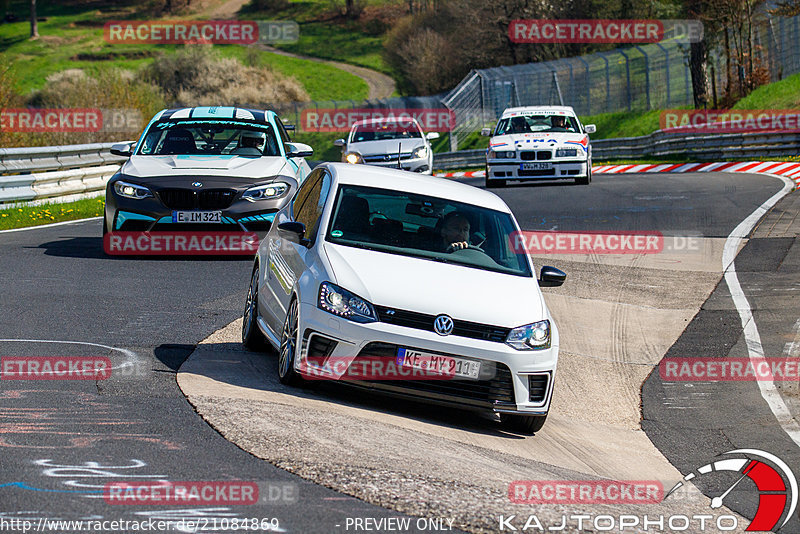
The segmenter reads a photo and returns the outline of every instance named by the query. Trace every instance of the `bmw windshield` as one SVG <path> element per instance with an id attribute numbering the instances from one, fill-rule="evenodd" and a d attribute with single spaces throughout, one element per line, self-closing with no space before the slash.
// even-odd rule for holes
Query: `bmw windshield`
<path id="1" fill-rule="evenodd" d="M 576 117 L 562 114 L 537 114 L 535 115 L 520 115 L 504 118 L 499 121 L 495 135 L 500 135 L 522 133 L 559 133 L 567 132 L 570 133 L 581 133 Z"/>
<path id="2" fill-rule="evenodd" d="M 152 124 L 148 130 L 137 153 L 141 155 L 234 155 L 258 157 L 263 156 L 281 156 L 280 149 L 272 126 L 255 124 L 247 122 L 214 120 L 186 120 L 184 121 L 162 121 Z"/>
<path id="3" fill-rule="evenodd" d="M 532 276 L 527 257 L 512 250 L 512 235 L 517 229 L 510 214 L 445 199 L 392 190 L 350 185 L 343 185 L 339 189 L 326 239 L 332 243 L 428 260 L 462 265 L 474 268 L 528 277 Z"/>

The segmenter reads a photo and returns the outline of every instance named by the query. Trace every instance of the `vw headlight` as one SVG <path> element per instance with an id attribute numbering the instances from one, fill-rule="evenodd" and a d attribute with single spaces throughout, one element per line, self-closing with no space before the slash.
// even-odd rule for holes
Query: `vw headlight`
<path id="1" fill-rule="evenodd" d="M 289 188 L 289 184 L 282 182 L 274 182 L 274 183 L 252 187 L 248 189 L 242 194 L 242 198 L 251 202 L 279 197 L 283 195 Z"/>
<path id="2" fill-rule="evenodd" d="M 577 155 L 577 149 L 569 148 L 561 148 L 556 150 L 555 156 L 558 157 L 576 157 Z"/>
<path id="3" fill-rule="evenodd" d="M 118 181 L 114 183 L 114 189 L 117 194 L 123 197 L 137 199 L 141 199 L 151 197 L 153 197 L 152 192 L 146 187 L 122 181 Z"/>
<path id="4" fill-rule="evenodd" d="M 512 329 L 505 342 L 510 346 L 518 350 L 540 350 L 550 348 L 551 344 L 551 333 L 549 320 L 545 320 Z"/>
<path id="5" fill-rule="evenodd" d="M 345 161 L 348 163 L 353 164 L 357 164 L 362 162 L 362 158 L 361 157 L 358 153 L 350 152 L 345 157 Z"/>
<path id="6" fill-rule="evenodd" d="M 371 303 L 340 287 L 328 282 L 323 282 L 320 286 L 318 302 L 318 308 L 343 318 L 362 323 L 378 321 L 377 315 Z"/>
<path id="7" fill-rule="evenodd" d="M 421 146 L 417 148 L 412 152 L 412 158 L 415 159 L 419 159 L 426 158 L 428 154 L 428 150 L 426 146 Z"/>
<path id="8" fill-rule="evenodd" d="M 515 151 L 493 151 L 489 150 L 489 159 L 513 159 L 517 156 Z"/>

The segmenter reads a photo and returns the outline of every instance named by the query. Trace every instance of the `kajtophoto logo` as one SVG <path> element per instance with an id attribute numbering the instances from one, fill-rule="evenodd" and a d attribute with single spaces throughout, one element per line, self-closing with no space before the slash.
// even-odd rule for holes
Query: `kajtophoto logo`
<path id="1" fill-rule="evenodd" d="M 770 531 L 784 526 L 793 516 L 797 507 L 798 495 L 798 485 L 794 474 L 785 462 L 773 454 L 755 449 L 736 449 L 721 454 L 720 456 L 738 455 L 745 457 L 720 459 L 700 467 L 683 477 L 665 496 L 665 501 L 687 482 L 718 473 L 735 473 L 739 474 L 735 481 L 721 494 L 711 499 L 710 508 L 717 509 L 722 507 L 726 498 L 747 478 L 754 484 L 758 495 L 758 508 L 746 531 Z M 783 520 L 778 527 L 781 517 Z M 748 491 L 743 487 L 741 491 Z"/>

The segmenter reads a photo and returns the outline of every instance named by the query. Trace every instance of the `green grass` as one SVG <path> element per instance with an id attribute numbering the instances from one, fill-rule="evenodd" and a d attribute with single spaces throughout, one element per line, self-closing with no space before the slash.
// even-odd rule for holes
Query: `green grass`
<path id="1" fill-rule="evenodd" d="M 591 135 L 592 139 L 603 139 L 621 137 L 633 137 L 647 135 L 659 129 L 659 119 L 661 110 L 653 110 L 649 111 L 619 112 L 580 117 L 581 124 L 595 124 L 597 129 L 596 133 Z"/>
<path id="2" fill-rule="evenodd" d="M 364 21 L 356 20 L 346 20 L 333 10 L 331 0 L 302 0 L 289 2 L 285 9 L 255 10 L 251 4 L 246 5 L 240 13 L 240 18 L 254 20 L 295 20 L 301 28 L 298 43 L 276 44 L 276 48 L 299 54 L 344 62 L 369 68 L 392 75 L 381 54 L 385 34 L 390 26 L 374 19 Z M 368 9 L 390 6 L 404 6 L 405 4 L 397 0 L 368 0 Z"/>
<path id="3" fill-rule="evenodd" d="M 333 142 L 337 139 L 346 137 L 347 132 L 327 132 L 323 133 L 307 132 L 297 132 L 291 136 L 293 140 L 310 145 L 314 150 L 313 156 L 309 159 L 313 160 L 330 161 L 336 162 L 341 161 L 341 148 L 333 145 Z"/>
<path id="4" fill-rule="evenodd" d="M 354 75 L 332 66 L 307 60 L 293 58 L 267 52 L 258 52 L 258 66 L 268 67 L 286 76 L 292 76 L 302 84 L 312 100 L 363 100 L 369 97 L 369 87 L 364 80 Z M 245 47 L 234 45 L 220 45 L 221 54 L 231 57 L 235 57 L 243 62 L 252 57 L 252 51 Z"/>
<path id="5" fill-rule="evenodd" d="M 104 69 L 116 68 L 137 70 L 153 60 L 156 56 L 174 51 L 183 45 L 127 44 L 110 44 L 103 41 L 102 26 L 105 20 L 123 20 L 133 18 L 132 8 L 103 8 L 103 13 L 87 8 L 48 8 L 48 3 L 40 8 L 40 15 L 47 15 L 47 20 L 39 23 L 40 40 L 29 41 L 29 23 L 25 21 L 0 25 L 0 52 L 12 65 L 12 70 L 17 82 L 15 89 L 22 94 L 41 88 L 50 74 L 68 69 L 81 68 L 92 74 Z M 290 58 L 266 52 L 259 52 L 257 56 L 259 65 L 272 67 L 278 73 L 295 77 L 314 100 L 346 99 L 361 100 L 368 96 L 368 86 L 361 78 L 339 69 L 313 61 Z M 223 55 L 244 59 L 253 54 L 248 47 L 236 45 L 216 45 Z M 17 6 L 15 12 L 24 13 Z"/>
<path id="6" fill-rule="evenodd" d="M 737 102 L 732 109 L 795 109 L 800 108 L 800 73 L 788 77 L 780 81 L 762 86 L 755 90 L 747 96 Z"/>
<path id="7" fill-rule="evenodd" d="M 102 215 L 104 210 L 104 197 L 86 199 L 65 203 L 51 203 L 34 206 L 22 206 L 0 209 L 0 230 L 13 229 L 94 217 Z"/>

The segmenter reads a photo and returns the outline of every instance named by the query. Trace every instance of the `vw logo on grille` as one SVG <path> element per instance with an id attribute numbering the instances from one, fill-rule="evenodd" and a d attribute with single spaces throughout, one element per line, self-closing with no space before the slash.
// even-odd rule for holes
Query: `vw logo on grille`
<path id="1" fill-rule="evenodd" d="M 451 334 L 454 327 L 454 323 L 452 318 L 447 315 L 442 314 L 436 317 L 434 321 L 434 331 L 438 334 L 442 336 L 446 336 Z"/>
<path id="2" fill-rule="evenodd" d="M 392 156 L 390 155 L 385 155 L 384 158 L 385 161 L 390 161 L 392 160 Z"/>
<path id="3" fill-rule="evenodd" d="M 199 188 L 203 186 L 203 184 L 201 182 L 197 181 L 190 184 L 194 187 Z"/>

